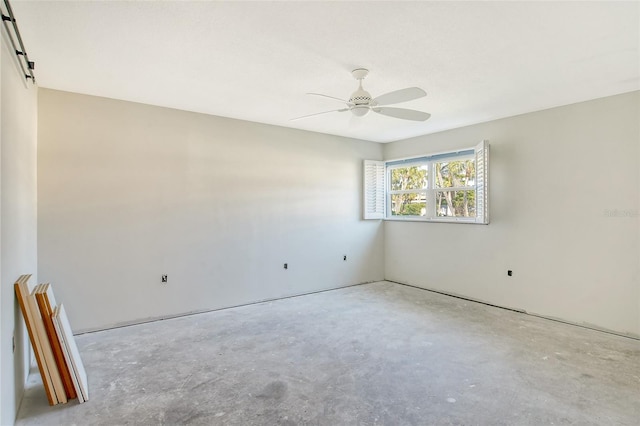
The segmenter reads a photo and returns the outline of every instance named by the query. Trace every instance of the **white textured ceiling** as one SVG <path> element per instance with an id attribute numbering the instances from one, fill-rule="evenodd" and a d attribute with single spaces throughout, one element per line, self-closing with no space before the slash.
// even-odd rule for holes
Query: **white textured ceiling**
<path id="1" fill-rule="evenodd" d="M 640 2 L 215 2 L 153 1 L 109 2 L 12 0 L 12 4 L 30 59 L 36 61 L 36 76 L 39 86 L 375 141 L 386 142 L 571 103 L 639 89 Z M 373 114 L 357 119 L 348 112 L 328 114 L 292 122 L 289 118 L 342 107 L 337 101 L 304 95 L 308 92 L 319 92 L 345 99 L 357 86 L 349 72 L 358 66 L 371 69 L 364 86 L 374 96 L 413 85 L 425 89 L 429 96 L 396 106 L 422 110 L 433 114 L 427 122 L 411 122 Z"/>

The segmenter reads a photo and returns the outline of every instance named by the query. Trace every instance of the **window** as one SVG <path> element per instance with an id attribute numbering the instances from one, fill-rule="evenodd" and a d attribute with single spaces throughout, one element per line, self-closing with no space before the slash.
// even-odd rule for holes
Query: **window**
<path id="1" fill-rule="evenodd" d="M 488 179 L 488 143 L 484 141 L 474 148 L 458 151 L 384 162 L 378 161 L 365 161 L 365 218 L 378 219 L 440 221 L 488 224 L 487 188 Z"/>
<path id="2" fill-rule="evenodd" d="M 393 166 L 387 168 L 387 173 L 389 185 L 387 193 L 387 204 L 390 208 L 386 215 L 397 216 L 425 216 L 427 211 L 427 197 L 429 176 L 428 175 L 429 170 L 427 164 L 416 164 L 412 165 Z"/>
<path id="3" fill-rule="evenodd" d="M 460 159 L 456 158 L 448 161 L 440 161 L 433 163 L 435 182 L 435 215 L 438 217 L 459 217 L 476 218 L 475 209 L 476 205 L 475 196 L 475 180 L 476 176 L 475 169 L 475 157 Z"/>

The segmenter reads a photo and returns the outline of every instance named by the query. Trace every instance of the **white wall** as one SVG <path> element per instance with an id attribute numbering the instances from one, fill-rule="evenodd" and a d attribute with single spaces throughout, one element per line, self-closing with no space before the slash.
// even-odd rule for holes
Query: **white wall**
<path id="1" fill-rule="evenodd" d="M 620 95 L 471 126 L 385 145 L 385 160 L 476 145 L 480 139 L 489 139 L 491 144 L 490 189 L 490 225 L 385 222 L 385 275 L 387 279 L 472 298 L 533 313 L 638 336 L 640 332 L 639 309 L 640 290 L 639 277 L 639 171 L 640 145 L 639 116 L 640 92 Z M 513 270 L 513 277 L 507 277 L 507 269 Z"/>
<path id="2" fill-rule="evenodd" d="M 39 278 L 54 284 L 57 299 L 66 305 L 74 331 L 112 326 L 121 323 L 228 306 L 383 279 L 383 223 L 361 220 L 362 159 L 382 159 L 382 148 L 380 144 L 77 94 L 41 89 L 39 93 L 38 202 Z M 161 274 L 168 274 L 168 285 L 160 284 Z"/>
<path id="3" fill-rule="evenodd" d="M 30 83 L 26 84 L 17 64 L 15 55 L 9 46 L 5 31 L 1 31 L 0 50 L 0 160 L 0 323 L 0 425 L 13 424 L 23 392 L 29 363 L 28 338 L 14 294 L 14 283 L 20 275 L 28 273 L 34 274 L 29 284 L 33 284 L 37 281 L 36 218 L 37 211 L 36 192 L 37 103 L 37 88 Z M 12 338 L 15 331 L 16 349 L 13 353 Z"/>

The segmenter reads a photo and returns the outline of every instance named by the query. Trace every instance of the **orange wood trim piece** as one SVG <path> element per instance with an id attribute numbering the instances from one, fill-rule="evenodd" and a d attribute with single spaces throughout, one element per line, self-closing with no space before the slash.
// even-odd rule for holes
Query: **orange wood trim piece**
<path id="1" fill-rule="evenodd" d="M 63 352 L 53 323 L 52 316 L 56 303 L 52 287 L 49 283 L 39 284 L 34 291 L 40 312 L 42 317 L 49 342 L 50 342 L 56 364 L 60 373 L 66 395 L 68 399 L 73 399 L 77 397 L 73 382 L 71 376 L 70 369 L 65 360 Z"/>

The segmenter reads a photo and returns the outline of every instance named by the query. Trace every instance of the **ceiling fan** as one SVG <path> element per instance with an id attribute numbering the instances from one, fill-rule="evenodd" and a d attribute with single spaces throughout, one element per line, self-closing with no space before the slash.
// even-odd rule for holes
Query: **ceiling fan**
<path id="1" fill-rule="evenodd" d="M 362 86 L 362 80 L 368 75 L 369 71 L 363 68 L 359 68 L 352 71 L 352 76 L 358 81 L 359 85 L 358 89 L 346 100 L 331 96 L 318 93 L 306 93 L 310 95 L 325 97 L 345 103 L 346 107 L 339 109 L 312 114 L 294 118 L 290 120 L 296 120 L 333 112 L 343 112 L 350 111 L 355 116 L 361 117 L 365 115 L 370 111 L 380 114 L 396 118 L 415 121 L 426 121 L 431 114 L 415 110 L 387 106 L 420 98 L 426 96 L 426 92 L 418 87 L 412 87 L 394 91 L 372 98 L 369 92 L 365 91 Z"/>

